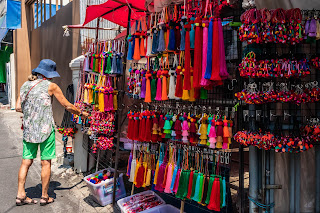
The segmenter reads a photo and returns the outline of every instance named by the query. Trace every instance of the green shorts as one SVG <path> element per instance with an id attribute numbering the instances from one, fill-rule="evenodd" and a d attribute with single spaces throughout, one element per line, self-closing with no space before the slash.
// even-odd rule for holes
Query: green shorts
<path id="1" fill-rule="evenodd" d="M 40 143 L 30 143 L 23 140 L 23 159 L 35 159 L 37 156 L 38 146 L 40 145 L 41 156 L 41 160 L 50 160 L 55 158 L 56 157 L 55 138 L 55 131 L 53 130 L 50 135 L 44 142 Z"/>

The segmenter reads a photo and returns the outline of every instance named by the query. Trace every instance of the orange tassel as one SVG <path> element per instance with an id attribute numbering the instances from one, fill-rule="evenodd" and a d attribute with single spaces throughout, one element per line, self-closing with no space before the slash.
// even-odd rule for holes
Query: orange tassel
<path id="1" fill-rule="evenodd" d="M 140 47 L 139 43 L 140 33 L 137 32 L 135 35 L 135 43 L 134 52 L 133 59 L 135 60 L 139 60 L 141 59 L 140 54 Z"/>
<path id="2" fill-rule="evenodd" d="M 141 38 L 140 45 L 140 56 L 146 56 L 145 51 L 144 42 L 145 44 L 144 40 L 145 42 L 145 36 L 144 32 L 142 32 L 140 38 Z"/>
<path id="3" fill-rule="evenodd" d="M 230 133 L 228 127 L 228 120 L 226 120 L 226 116 L 223 121 L 223 126 L 224 124 L 223 131 L 223 137 L 229 138 L 230 137 Z"/>
<path id="4" fill-rule="evenodd" d="M 145 101 L 146 103 L 150 103 L 151 101 L 151 82 L 150 80 L 152 75 L 151 74 L 149 70 L 148 70 L 145 76 L 146 76 L 146 88 Z"/>
<path id="5" fill-rule="evenodd" d="M 164 100 L 168 100 L 167 91 L 167 82 L 168 70 L 163 70 L 161 73 L 163 77 L 162 78 L 162 95 L 161 99 Z"/>

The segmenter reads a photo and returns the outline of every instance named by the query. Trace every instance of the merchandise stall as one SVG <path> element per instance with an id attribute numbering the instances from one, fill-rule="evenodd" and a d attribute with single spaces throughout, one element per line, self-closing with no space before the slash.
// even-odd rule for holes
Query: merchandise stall
<path id="1" fill-rule="evenodd" d="M 96 172 L 101 161 L 101 150 L 114 150 L 115 155 L 110 157 L 110 167 L 85 178 L 95 193 L 99 194 L 101 190 L 112 192 L 112 202 L 115 208 L 117 203 L 122 212 L 150 212 L 157 208 L 178 208 L 180 212 L 226 212 L 245 211 L 248 201 L 250 211 L 261 209 L 268 211 L 308 211 L 314 207 L 301 207 L 295 200 L 317 199 L 318 182 L 313 195 L 300 195 L 300 165 L 300 153 L 309 153 L 319 140 L 319 107 L 320 91 L 318 84 L 320 24 L 317 18 L 319 14 L 317 10 L 283 9 L 279 8 L 274 10 L 253 8 L 251 3 L 245 12 L 241 6 L 242 1 L 146 1 L 124 2 L 116 0 L 99 5 L 88 6 L 84 24 L 101 17 L 127 28 L 114 40 L 87 39 L 83 49 L 84 62 L 80 73 L 75 105 L 79 108 L 90 112 L 91 116 L 85 120 L 74 115 L 73 120 L 82 126 L 82 131 L 94 142 L 90 146 L 91 152 L 96 153 Z M 246 196 L 244 176 L 245 169 L 246 147 L 249 147 L 250 187 Z M 230 193 L 234 186 L 230 179 L 238 176 L 237 199 Z M 288 208 L 275 202 L 280 195 L 287 199 Z M 285 167 L 288 161 L 290 155 L 290 169 L 281 170 L 275 165 L 275 161 Z M 291 173 L 294 181 L 286 184 L 285 174 Z M 126 172 L 119 164 L 119 158 L 126 161 Z M 98 188 L 108 181 L 104 189 Z M 114 179 L 112 189 L 109 179 Z M 97 32 L 101 30 L 98 20 Z M 311 157 L 304 156 L 305 161 Z"/>

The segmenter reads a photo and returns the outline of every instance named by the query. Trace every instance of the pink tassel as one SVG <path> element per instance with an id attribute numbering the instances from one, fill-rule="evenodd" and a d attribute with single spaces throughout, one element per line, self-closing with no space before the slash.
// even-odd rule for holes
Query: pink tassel
<path id="1" fill-rule="evenodd" d="M 215 137 L 213 137 L 209 138 L 210 147 L 209 145 L 209 147 L 214 149 L 215 147 L 216 149 L 216 141 Z"/>
<path id="2" fill-rule="evenodd" d="M 228 78 L 229 75 L 227 71 L 226 63 L 225 58 L 225 51 L 223 35 L 223 30 L 221 20 L 219 17 L 218 22 L 219 40 L 219 46 L 220 70 L 219 74 L 222 80 Z"/>
<path id="3" fill-rule="evenodd" d="M 109 103 L 108 95 L 106 92 L 104 95 L 104 110 L 105 112 L 109 111 L 109 104 L 108 101 Z"/>
<path id="4" fill-rule="evenodd" d="M 162 100 L 162 89 L 161 76 L 160 78 L 161 74 L 161 72 L 160 69 L 157 73 L 158 80 L 157 83 L 157 88 L 155 100 L 160 101 Z"/>
<path id="5" fill-rule="evenodd" d="M 164 192 L 167 193 L 172 193 L 171 189 L 170 189 L 172 178 L 173 168 L 172 164 L 169 164 L 167 174 L 167 178 Z"/>
<path id="6" fill-rule="evenodd" d="M 109 111 L 110 111 L 114 110 L 113 103 L 113 93 L 110 93 L 109 96 L 109 102 L 108 100 L 109 104 Z"/>

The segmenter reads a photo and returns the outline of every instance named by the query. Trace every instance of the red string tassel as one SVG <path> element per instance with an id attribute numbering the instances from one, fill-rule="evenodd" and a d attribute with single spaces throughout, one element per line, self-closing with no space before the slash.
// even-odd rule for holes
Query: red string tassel
<path id="1" fill-rule="evenodd" d="M 196 88 L 200 88 L 200 82 L 202 74 L 202 63 L 201 59 L 202 45 L 202 39 L 201 26 L 202 22 L 200 17 L 197 17 L 195 20 L 195 40 L 194 57 L 194 61 L 193 80 L 193 87 Z"/>
<path id="2" fill-rule="evenodd" d="M 135 118 L 134 123 L 134 129 L 133 140 L 137 140 L 138 142 L 139 138 L 139 122 L 140 122 L 138 113 L 135 113 L 134 120 Z"/>
<path id="3" fill-rule="evenodd" d="M 210 200 L 209 204 L 207 208 L 210 210 L 218 211 L 219 213 L 220 209 L 220 182 L 218 177 L 216 177 L 213 183 L 212 189 L 211 192 Z"/>
<path id="4" fill-rule="evenodd" d="M 176 85 L 175 96 L 181 98 L 182 96 L 183 91 L 182 78 L 181 72 L 182 72 L 181 66 L 178 66 L 176 70 L 177 77 L 176 80 Z"/>
<path id="5" fill-rule="evenodd" d="M 193 182 L 194 171 L 192 170 L 190 173 L 189 182 L 188 189 L 187 198 L 190 199 L 191 199 L 192 188 Z"/>
<path id="6" fill-rule="evenodd" d="M 217 19 L 215 19 L 213 25 L 213 30 L 212 49 L 212 71 L 210 80 L 215 81 L 221 81 L 220 72 L 220 67 L 219 48 L 219 36 L 218 23 Z"/>
<path id="7" fill-rule="evenodd" d="M 151 124 L 152 126 L 151 122 L 152 124 L 151 118 L 152 120 L 151 115 L 151 113 L 149 111 L 146 114 L 147 117 L 146 120 L 145 130 L 146 128 L 145 135 L 145 140 L 146 142 L 150 142 L 152 138 L 151 135 L 152 132 L 151 131 L 152 127 Z"/>

